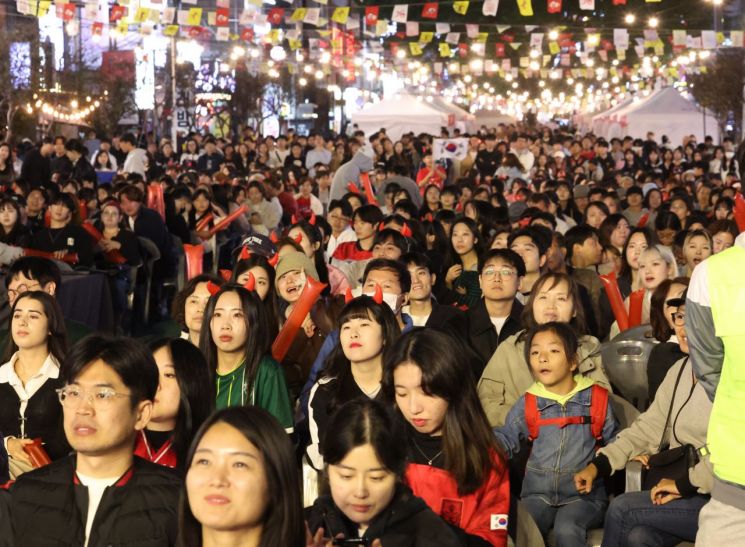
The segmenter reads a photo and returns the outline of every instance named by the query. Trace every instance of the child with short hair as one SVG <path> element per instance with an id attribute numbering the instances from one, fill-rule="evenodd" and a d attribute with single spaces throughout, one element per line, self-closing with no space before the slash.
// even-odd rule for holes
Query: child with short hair
<path id="1" fill-rule="evenodd" d="M 535 327 L 528 334 L 525 346 L 526 358 L 536 381 L 510 410 L 504 426 L 495 430 L 496 437 L 510 458 L 517 454 L 526 441 L 531 449 L 520 497 L 545 538 L 553 528 L 557 547 L 585 547 L 588 528 L 601 527 L 608 500 L 603 484 L 596 484 L 589 494 L 580 495 L 574 484 L 573 475 L 593 459 L 598 448 L 615 438 L 618 426 L 608 400 L 608 392 L 586 376 L 575 374 L 578 366 L 578 340 L 574 331 L 567 323 L 549 322 Z"/>

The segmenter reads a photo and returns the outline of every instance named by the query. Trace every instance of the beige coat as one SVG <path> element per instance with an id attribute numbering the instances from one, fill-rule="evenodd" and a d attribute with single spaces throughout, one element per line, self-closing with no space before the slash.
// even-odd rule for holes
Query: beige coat
<path id="1" fill-rule="evenodd" d="M 501 343 L 489 361 L 478 383 L 478 392 L 480 400 L 492 427 L 498 427 L 504 425 L 507 414 L 513 405 L 519 398 L 535 381 L 525 360 L 524 353 L 525 342 L 519 338 L 523 332 L 511 336 Z M 580 340 L 579 355 L 579 372 L 591 378 L 610 391 L 611 386 L 602 366 L 599 341 L 591 336 L 582 336 Z"/>

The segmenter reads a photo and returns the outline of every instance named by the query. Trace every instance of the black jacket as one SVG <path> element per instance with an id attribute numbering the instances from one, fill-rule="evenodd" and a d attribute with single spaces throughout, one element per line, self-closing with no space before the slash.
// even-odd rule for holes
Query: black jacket
<path id="1" fill-rule="evenodd" d="M 38 148 L 34 148 L 27 152 L 24 158 L 19 179 L 28 182 L 31 188 L 37 188 L 41 186 L 49 186 L 51 178 L 51 167 L 49 157 L 43 157 Z"/>
<path id="2" fill-rule="evenodd" d="M 487 310 L 483 297 L 477 304 L 469 309 L 466 313 L 468 321 L 468 340 L 471 347 L 479 357 L 479 369 L 474 371 L 477 379 L 481 377 L 483 370 L 501 342 L 521 329 L 520 318 L 523 308 L 522 304 L 514 299 L 511 311 L 498 336 Z"/>
<path id="3" fill-rule="evenodd" d="M 72 223 L 68 223 L 65 227 L 57 229 L 47 228 L 46 227 L 40 230 L 33 235 L 29 244 L 29 248 L 47 252 L 51 252 L 63 250 L 69 253 L 76 253 L 78 256 L 78 265 L 90 268 L 93 264 L 93 241 L 87 231 L 81 227 Z"/>
<path id="4" fill-rule="evenodd" d="M 97 175 L 95 170 L 87 158 L 81 157 L 71 168 L 70 178 L 80 182 L 87 181 L 92 182 L 96 184 L 98 180 Z"/>
<path id="5" fill-rule="evenodd" d="M 362 537 L 370 543 L 378 538 L 385 547 L 456 547 L 463 545 L 445 522 L 430 509 L 423 500 L 414 496 L 406 486 L 399 485 L 389 505 L 372 520 Z M 327 495 L 319 498 L 306 512 L 307 523 L 312 534 L 323 526 L 325 537 L 334 537 L 341 533 L 348 539 L 359 537 L 357 526 L 348 519 Z"/>
<path id="6" fill-rule="evenodd" d="M 164 467 L 135 457 L 133 467 L 114 485 L 105 490 L 97 510 L 88 545 L 92 547 L 169 547 L 175 544 L 177 532 L 177 513 L 181 481 L 174 472 Z M 37 470 L 23 474 L 10 488 L 13 535 L 16 547 L 45 547 L 82 546 L 85 542 L 85 528 L 88 503 L 88 488 L 79 483 L 75 474 L 76 456 L 69 456 Z"/>
<path id="7" fill-rule="evenodd" d="M 173 241 L 160 214 L 154 210 L 148 208 L 143 205 L 140 208 L 134 223 L 134 231 L 137 236 L 146 238 L 152 241 L 159 248 L 161 255 L 161 259 L 156 262 L 154 268 L 154 274 L 157 279 L 161 279 L 169 277 L 175 272 L 176 262 L 176 254 L 173 245 Z M 129 226 L 129 221 L 125 220 L 127 226 Z"/>
<path id="8" fill-rule="evenodd" d="M 44 443 L 44 448 L 52 460 L 56 460 L 69 454 L 70 448 L 64 433 L 62 421 L 62 409 L 55 390 L 63 386 L 64 382 L 60 379 L 49 378 L 44 383 L 33 395 L 28 401 L 25 413 L 25 433 L 27 438 L 41 438 Z M 12 386 L 8 383 L 0 383 L 0 430 L 4 436 L 21 437 L 20 420 L 20 399 Z"/>
<path id="9" fill-rule="evenodd" d="M 424 326 L 437 328 L 449 333 L 461 340 L 466 341 L 468 332 L 468 322 L 466 314 L 461 310 L 454 306 L 447 306 L 439 304 L 433 301 L 432 304 L 432 311 Z"/>

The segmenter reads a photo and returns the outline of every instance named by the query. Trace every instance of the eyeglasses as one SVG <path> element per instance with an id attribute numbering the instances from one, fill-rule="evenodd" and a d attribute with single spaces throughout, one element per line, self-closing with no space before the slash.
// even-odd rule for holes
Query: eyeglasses
<path id="1" fill-rule="evenodd" d="M 87 391 L 75 386 L 67 386 L 56 390 L 59 400 L 63 407 L 73 410 L 78 409 L 84 401 L 88 401 L 97 410 L 102 410 L 110 407 L 115 398 L 132 397 L 131 394 L 118 393 L 112 389 L 107 387 L 100 387 Z"/>
<path id="2" fill-rule="evenodd" d="M 516 270 L 509 268 L 504 268 L 498 269 L 490 267 L 486 268 L 482 271 L 482 276 L 486 279 L 491 279 L 498 276 L 503 279 L 508 279 L 513 277 L 517 273 Z"/>
<path id="3" fill-rule="evenodd" d="M 41 284 L 37 282 L 38 283 L 33 283 L 29 285 L 24 284 L 18 285 L 16 289 L 8 289 L 7 292 L 9 300 L 15 300 L 16 297 L 28 291 L 33 290 L 41 289 Z"/>
<path id="4" fill-rule="evenodd" d="M 671 314 L 671 315 L 673 323 L 675 326 L 684 326 L 685 324 L 685 318 L 686 316 L 684 312 L 675 312 Z"/>

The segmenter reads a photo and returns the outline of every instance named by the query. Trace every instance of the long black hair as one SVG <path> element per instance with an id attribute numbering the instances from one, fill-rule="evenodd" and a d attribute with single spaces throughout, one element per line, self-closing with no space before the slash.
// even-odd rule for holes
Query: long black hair
<path id="1" fill-rule="evenodd" d="M 364 319 L 373 321 L 381 326 L 383 342 L 383 357 L 400 335 L 400 327 L 390 307 L 385 303 L 377 304 L 374 299 L 365 295 L 363 295 L 350 301 L 343 309 L 337 321 L 338 330 L 346 323 L 354 319 Z M 327 359 L 321 377 L 335 378 L 340 389 L 336 391 L 329 404 L 328 411 L 329 415 L 333 413 L 337 407 L 351 399 L 351 394 L 344 388 L 350 386 L 353 382 L 351 363 L 344 353 L 340 340 L 336 345 Z"/>
<path id="2" fill-rule="evenodd" d="M 455 478 L 460 496 L 470 494 L 483 486 L 490 472 L 495 467 L 494 456 L 500 453 L 488 421 L 478 397 L 475 382 L 469 371 L 464 368 L 462 357 L 466 352 L 460 341 L 446 332 L 425 328 L 416 328 L 401 336 L 386 355 L 383 380 L 383 391 L 388 401 L 395 402 L 394 372 L 399 365 L 410 363 L 415 364 L 421 371 L 421 387 L 424 393 L 444 399 L 448 404 L 442 428 L 442 439 L 446 470 Z"/>
<path id="3" fill-rule="evenodd" d="M 275 289 L 275 281 L 276 274 L 275 269 L 264 255 L 253 254 L 246 259 L 241 259 L 237 260 L 233 269 L 231 279 L 231 283 L 238 283 L 238 279 L 241 275 L 255 267 L 261 268 L 266 272 L 269 284 L 269 289 L 263 303 L 267 318 L 267 322 L 270 340 L 274 340 L 278 333 L 280 324 L 276 290 Z"/>
<path id="4" fill-rule="evenodd" d="M 578 336 L 588 333 L 588 329 L 584 312 L 579 286 L 573 277 L 565 273 L 551 272 L 547 272 L 539 277 L 534 285 L 529 298 L 525 305 L 521 315 L 521 324 L 526 330 L 520 334 L 519 340 L 524 340 L 526 333 L 538 325 L 535 319 L 533 311 L 533 304 L 540 291 L 546 286 L 546 290 L 550 290 L 556 287 L 562 283 L 566 283 L 567 287 L 567 292 L 572 301 L 574 314 L 569 323 L 574 329 Z"/>
<path id="5" fill-rule="evenodd" d="M 218 355 L 217 348 L 212 337 L 211 322 L 217 302 L 222 295 L 228 292 L 235 292 L 240 300 L 246 328 L 246 338 L 243 351 L 245 363 L 245 370 L 243 390 L 244 394 L 250 394 L 259 368 L 260 363 L 266 354 L 272 341 L 269 339 L 266 314 L 263 304 L 256 293 L 236 284 L 229 283 L 222 286 L 220 290 L 209 299 L 205 310 L 200 337 L 200 349 L 206 358 L 208 368 L 212 373 L 216 373 L 218 364 Z"/>
<path id="6" fill-rule="evenodd" d="M 238 430 L 262 454 L 262 462 L 267 484 L 268 497 L 262 523 L 260 547 L 305 547 L 305 529 L 301 491 L 301 482 L 291 441 L 276 419 L 264 410 L 253 406 L 227 408 L 213 414 L 197 432 L 185 460 L 185 468 L 188 472 L 200 442 L 209 429 L 218 423 L 224 423 Z M 179 507 L 179 536 L 177 542 L 178 547 L 202 547 L 202 528 L 191 510 L 186 489 L 184 484 Z"/>
<path id="7" fill-rule="evenodd" d="M 448 251 L 445 264 L 442 271 L 446 272 L 452 266 L 457 264 L 462 266 L 462 261 L 460 257 L 453 246 L 452 241 L 454 231 L 456 226 L 460 224 L 465 225 L 472 234 L 474 238 L 474 245 L 473 249 L 477 256 L 481 256 L 483 249 L 483 238 L 476 221 L 466 217 L 461 217 L 454 222 L 451 228 L 450 235 L 448 242 Z"/>
<path id="8" fill-rule="evenodd" d="M 224 283 L 224 280 L 218 276 L 207 273 L 203 273 L 190 279 L 176 295 L 172 301 L 171 310 L 172 319 L 179 324 L 182 331 L 188 332 L 188 328 L 185 321 L 185 305 L 187 300 L 196 290 L 197 286 L 201 283 L 207 283 L 211 282 L 219 287 Z"/>
<path id="9" fill-rule="evenodd" d="M 406 464 L 406 451 L 403 433 L 398 420 L 379 402 L 366 398 L 353 400 L 343 405 L 331 416 L 328 427 L 334 433 L 324 436 L 322 451 L 326 465 L 339 464 L 353 448 L 368 444 L 372 446 L 378 458 L 385 468 L 401 479 L 404 473 Z"/>
<path id="10" fill-rule="evenodd" d="M 162 338 L 151 342 L 149 346 L 153 352 L 166 347 L 170 353 L 180 393 L 180 398 L 175 429 L 173 433 L 173 446 L 179 468 L 184 465 L 189 446 L 197 430 L 213 411 L 215 401 L 213 388 L 212 375 L 200 350 L 188 341 L 182 339 Z"/>
<path id="11" fill-rule="evenodd" d="M 24 299 L 31 299 L 41 303 L 48 323 L 47 347 L 49 352 L 60 365 L 63 361 L 68 347 L 65 322 L 62 310 L 54 297 L 45 292 L 38 290 L 25 292 L 18 296 L 12 309 L 10 318 L 8 342 L 4 362 L 9 361 L 13 354 L 19 349 L 12 336 L 12 319 L 19 304 Z"/>

